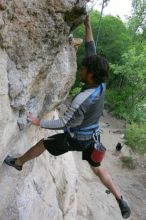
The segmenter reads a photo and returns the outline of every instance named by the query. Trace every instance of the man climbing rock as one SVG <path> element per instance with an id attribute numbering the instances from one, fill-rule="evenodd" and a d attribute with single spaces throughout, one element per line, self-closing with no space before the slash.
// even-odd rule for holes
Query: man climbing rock
<path id="1" fill-rule="evenodd" d="M 28 150 L 25 154 L 18 158 L 14 158 L 10 156 L 7 156 L 4 161 L 8 165 L 13 167 L 20 171 L 22 170 L 23 166 L 26 162 L 35 158 L 42 154 L 46 150 L 50 153 L 56 156 L 63 154 L 69 151 L 82 151 L 82 159 L 87 160 L 91 167 L 94 173 L 99 177 L 101 181 L 109 190 L 113 194 L 119 205 L 123 218 L 128 218 L 131 212 L 129 207 L 127 203 L 123 198 L 122 194 L 116 187 L 112 181 L 112 179 L 106 170 L 100 166 L 106 149 L 100 142 L 99 129 L 99 119 L 103 111 L 104 103 L 105 84 L 108 78 L 109 65 L 106 59 L 97 55 L 92 33 L 89 17 L 88 15 L 85 20 L 85 44 L 86 56 L 82 62 L 82 67 L 80 73 L 80 80 L 86 84 L 81 91 L 73 100 L 70 106 L 63 116 L 56 120 L 41 120 L 30 113 L 28 115 L 28 120 L 34 125 L 39 126 L 46 129 L 50 129 L 59 130 L 63 129 L 64 133 L 57 134 L 52 136 L 45 139 L 40 140 L 37 144 Z"/>

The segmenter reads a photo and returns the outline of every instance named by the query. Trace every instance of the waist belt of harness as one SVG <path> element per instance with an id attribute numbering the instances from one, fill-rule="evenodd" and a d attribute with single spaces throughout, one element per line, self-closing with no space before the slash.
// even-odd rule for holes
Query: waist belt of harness
<path id="1" fill-rule="evenodd" d="M 98 124 L 94 124 L 86 127 L 78 128 L 70 128 L 70 132 L 72 132 L 78 134 L 82 134 L 89 135 L 95 133 L 99 131 L 99 125 Z"/>

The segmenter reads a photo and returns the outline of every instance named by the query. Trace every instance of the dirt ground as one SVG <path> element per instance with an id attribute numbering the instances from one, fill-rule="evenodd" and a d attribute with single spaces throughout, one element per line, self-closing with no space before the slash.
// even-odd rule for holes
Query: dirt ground
<path id="1" fill-rule="evenodd" d="M 108 113 L 104 111 L 104 115 L 101 119 L 101 139 L 102 143 L 106 146 L 107 150 L 105 158 L 102 164 L 102 167 L 106 168 L 111 175 L 114 182 L 118 187 L 121 191 L 123 195 L 128 202 L 131 208 L 132 213 L 129 219 L 132 220 L 146 220 L 146 171 L 144 158 L 133 154 L 129 152 L 129 148 L 124 144 L 123 133 L 124 124 L 119 120 L 113 117 Z M 81 160 L 81 153 L 75 151 L 73 154 L 76 161 L 76 165 L 79 173 L 78 188 L 78 220 L 119 220 L 123 219 L 121 216 L 119 208 L 112 194 L 105 193 L 106 189 L 101 183 L 99 179 L 93 174 L 87 162 Z M 132 170 L 126 167 L 123 167 L 120 157 L 123 156 L 129 156 L 131 155 L 137 159 L 138 163 L 135 169 Z M 117 152 L 115 147 L 118 142 L 122 143 L 123 147 L 121 152 Z"/>

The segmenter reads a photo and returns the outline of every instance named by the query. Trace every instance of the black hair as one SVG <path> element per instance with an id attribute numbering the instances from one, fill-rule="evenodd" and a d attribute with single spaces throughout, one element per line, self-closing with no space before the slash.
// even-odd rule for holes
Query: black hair
<path id="1" fill-rule="evenodd" d="M 93 55 L 88 57 L 87 57 L 83 59 L 82 64 L 82 65 L 86 67 L 88 71 L 89 72 L 93 74 L 93 78 L 95 82 L 99 84 L 103 83 L 108 79 L 109 71 L 109 64 L 107 60 L 103 57 L 97 55 Z"/>

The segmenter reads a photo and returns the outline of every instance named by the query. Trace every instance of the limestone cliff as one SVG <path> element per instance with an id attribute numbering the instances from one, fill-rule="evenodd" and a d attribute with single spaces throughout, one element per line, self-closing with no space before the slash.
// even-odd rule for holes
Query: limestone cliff
<path id="1" fill-rule="evenodd" d="M 47 153 L 24 166 L 24 170 L 20 173 L 9 167 L 2 164 L 6 154 L 15 155 L 21 154 L 34 144 L 45 135 L 50 135 L 53 133 L 27 124 L 26 113 L 30 111 L 37 115 L 49 118 L 55 117 L 54 111 L 56 106 L 66 97 L 75 79 L 76 65 L 76 51 L 73 45 L 68 44 L 68 37 L 72 29 L 76 27 L 81 22 L 84 15 L 84 9 L 86 1 L 80 0 L 28 0 L 0 0 L 0 161 L 1 165 L 0 178 L 0 193 L 1 197 L 0 212 L 0 220 L 10 220 L 53 219 L 59 220 L 64 219 L 76 219 L 76 186 L 75 188 L 77 175 L 73 158 L 71 153 L 56 159 Z"/>

